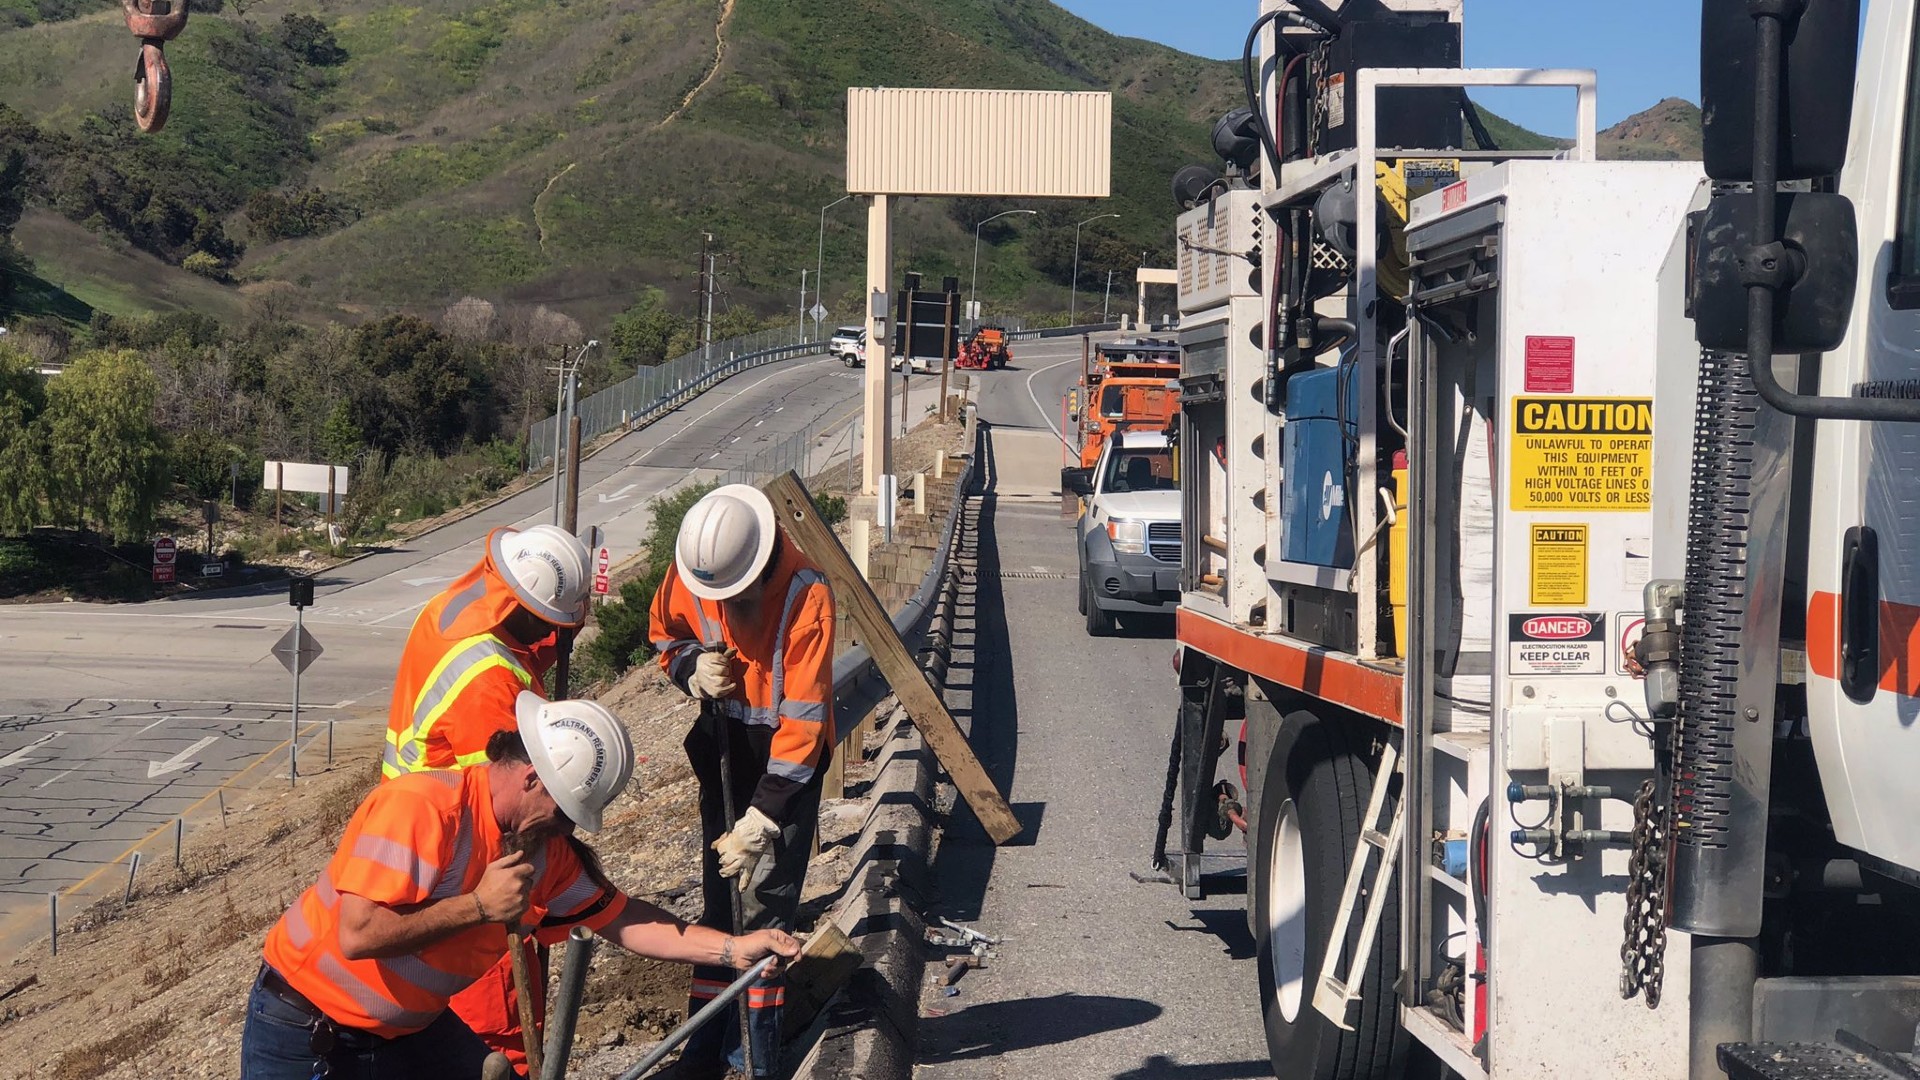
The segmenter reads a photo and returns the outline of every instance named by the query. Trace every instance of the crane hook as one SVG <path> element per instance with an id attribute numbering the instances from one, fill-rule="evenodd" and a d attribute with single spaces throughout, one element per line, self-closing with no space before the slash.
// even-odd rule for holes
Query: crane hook
<path id="1" fill-rule="evenodd" d="M 169 113 L 171 80 L 163 49 L 164 42 L 176 37 L 185 27 L 188 16 L 188 0 L 121 0 L 128 28 L 142 42 L 134 73 L 136 120 L 141 130 L 151 133 L 163 129 Z"/>

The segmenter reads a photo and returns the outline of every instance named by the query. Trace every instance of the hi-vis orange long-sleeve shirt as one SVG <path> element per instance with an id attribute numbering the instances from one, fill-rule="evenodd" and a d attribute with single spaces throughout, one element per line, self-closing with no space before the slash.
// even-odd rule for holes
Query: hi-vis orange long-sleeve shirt
<path id="1" fill-rule="evenodd" d="M 733 664 L 738 687 L 732 696 L 717 703 L 722 713 L 743 724 L 757 749 L 767 739 L 768 764 L 749 804 L 779 823 L 791 798 L 814 781 L 833 745 L 832 690 L 834 603 L 824 574 L 790 543 L 784 541 L 757 606 L 749 611 L 732 602 L 702 601 L 683 585 L 676 568 L 670 568 L 652 603 L 650 636 L 663 669 L 684 691 L 703 646 L 731 646 L 739 652 Z"/>

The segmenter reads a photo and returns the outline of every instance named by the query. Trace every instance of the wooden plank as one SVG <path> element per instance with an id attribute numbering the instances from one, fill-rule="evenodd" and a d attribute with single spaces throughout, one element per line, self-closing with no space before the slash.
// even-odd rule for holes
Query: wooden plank
<path id="1" fill-rule="evenodd" d="M 825 573 L 837 603 L 850 613 L 874 662 L 995 844 L 1004 844 L 1020 833 L 1020 825 L 1005 800 L 979 762 L 950 713 L 893 628 L 890 618 L 864 578 L 859 574 L 837 536 L 817 516 L 809 493 L 796 474 L 788 472 L 763 486 L 787 537 Z"/>

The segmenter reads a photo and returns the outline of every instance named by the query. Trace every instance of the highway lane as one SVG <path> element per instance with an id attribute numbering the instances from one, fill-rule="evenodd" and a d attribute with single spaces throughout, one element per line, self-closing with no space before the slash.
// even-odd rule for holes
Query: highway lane
<path id="1" fill-rule="evenodd" d="M 972 539 L 976 574 L 963 587 L 947 699 L 1026 829 L 1019 843 L 995 849 L 963 803 L 957 805 L 934 862 L 935 911 L 1006 939 L 985 969 L 966 974 L 953 998 L 932 987 L 923 999 L 916 1076 L 936 1080 L 1045 1076 L 1131 1080 L 1220 1080 L 1270 1076 L 1258 1010 L 1255 964 L 1241 896 L 1233 892 L 1190 903 L 1173 886 L 1135 883 L 1128 871 L 1147 869 L 1177 698 L 1165 621 L 1137 620 L 1116 638 L 1089 639 L 1075 605 L 1076 563 L 1070 522 L 1058 514 L 1058 398 L 1078 377 L 1078 341 L 1024 346 L 1015 354 L 1019 372 L 989 374 L 981 379 L 981 415 L 992 422 L 991 480 Z"/>
<path id="2" fill-rule="evenodd" d="M 294 619 L 280 587 L 268 593 L 199 595 L 140 605 L 48 604 L 0 608 L 0 935 L 23 919 L 44 921 L 45 894 L 80 881 L 267 753 L 285 754 L 292 679 L 269 650 Z M 737 375 L 654 424 L 624 436 L 582 464 L 580 523 L 604 526 L 616 561 L 635 553 L 649 521 L 651 498 L 680 484 L 718 477 L 793 435 L 824 425 L 839 438 L 817 442 L 815 461 L 858 444 L 839 424 L 858 419 L 861 375 L 823 357 L 808 356 Z M 323 573 L 304 623 L 325 650 L 302 677 L 303 762 L 324 760 L 323 719 L 337 720 L 341 743 L 363 747 L 378 739 L 400 647 L 416 612 L 443 586 L 478 560 L 486 533 L 500 525 L 532 525 L 551 518 L 552 487 L 543 483 L 459 522 Z M 909 407 L 916 417 L 934 401 L 938 379 L 914 378 Z M 286 769 L 277 759 L 261 775 Z"/>

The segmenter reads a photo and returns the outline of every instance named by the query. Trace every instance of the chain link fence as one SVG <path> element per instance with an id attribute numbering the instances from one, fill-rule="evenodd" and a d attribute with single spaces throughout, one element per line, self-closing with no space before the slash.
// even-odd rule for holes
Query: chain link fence
<path id="1" fill-rule="evenodd" d="M 803 478 L 812 478 L 842 462 L 856 459 L 861 443 L 861 421 L 858 415 L 818 421 L 802 431 L 787 436 L 727 472 L 721 480 L 722 484 L 743 483 L 756 485 L 790 470 Z"/>
<path id="2" fill-rule="evenodd" d="M 721 341 L 658 366 L 643 368 L 628 379 L 581 399 L 575 409 L 581 421 L 583 443 L 620 427 L 641 424 L 686 402 L 722 380 L 749 369 L 794 356 L 820 352 L 822 340 L 803 334 L 798 326 L 785 326 Z M 551 466 L 559 427 L 559 417 L 548 417 L 529 428 L 526 468 L 530 470 Z"/>

